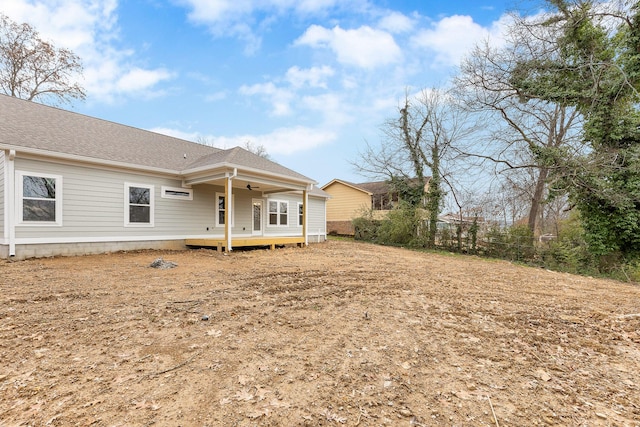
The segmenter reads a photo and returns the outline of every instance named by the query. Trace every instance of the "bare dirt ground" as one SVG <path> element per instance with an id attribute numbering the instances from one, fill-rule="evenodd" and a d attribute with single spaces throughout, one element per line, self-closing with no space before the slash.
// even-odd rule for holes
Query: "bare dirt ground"
<path id="1" fill-rule="evenodd" d="M 141 252 L 9 262 L 0 260 L 0 426 L 296 426 L 300 425 L 397 426 L 640 426 L 640 290 L 639 286 L 547 271 L 469 257 L 430 254 L 342 241 L 332 241 L 304 248 L 234 252 L 228 256 L 207 250 L 176 252 Z M 158 256 L 178 264 L 177 268 L 162 270 L 149 267 Z"/>

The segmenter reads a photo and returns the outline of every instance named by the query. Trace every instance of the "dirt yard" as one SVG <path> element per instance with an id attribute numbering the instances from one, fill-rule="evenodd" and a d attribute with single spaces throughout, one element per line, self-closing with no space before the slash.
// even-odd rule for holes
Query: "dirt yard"
<path id="1" fill-rule="evenodd" d="M 0 260 L 0 426 L 332 426 L 524 426 L 547 425 L 578 426 L 640 426 L 640 290 L 639 286 L 559 273 L 470 257 L 430 254 L 342 241 L 333 241 L 304 248 L 241 251 L 226 255 L 207 250 L 176 252 L 141 252 L 9 262 Z M 159 257 L 177 264 L 173 269 L 151 269 L 150 264 Z"/>

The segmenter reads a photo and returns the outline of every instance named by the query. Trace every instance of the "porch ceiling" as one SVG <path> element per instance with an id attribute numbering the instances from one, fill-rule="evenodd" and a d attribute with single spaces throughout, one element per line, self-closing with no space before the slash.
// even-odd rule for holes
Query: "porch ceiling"
<path id="1" fill-rule="evenodd" d="M 309 183 L 283 179 L 277 177 L 263 176 L 255 174 L 242 173 L 238 170 L 237 175 L 227 172 L 208 174 L 203 175 L 184 180 L 184 184 L 188 186 L 199 184 L 204 184 L 224 186 L 227 178 L 231 178 L 232 186 L 233 189 L 242 189 L 265 194 L 288 191 L 295 191 L 310 190 L 311 185 Z"/>

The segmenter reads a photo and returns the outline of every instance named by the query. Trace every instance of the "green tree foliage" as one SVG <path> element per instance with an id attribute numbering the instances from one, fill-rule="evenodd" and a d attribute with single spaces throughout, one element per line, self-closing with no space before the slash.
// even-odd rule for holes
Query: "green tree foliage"
<path id="1" fill-rule="evenodd" d="M 640 256 L 640 117 L 638 110 L 640 79 L 640 6 L 634 2 L 618 10 L 609 10 L 610 4 L 591 0 L 548 0 L 554 13 L 538 24 L 552 27 L 557 30 L 555 55 L 519 63 L 511 78 L 523 99 L 541 99 L 576 107 L 585 118 L 584 137 L 590 148 L 589 154 L 563 162 L 554 152 L 544 153 L 561 166 L 558 170 L 561 176 L 559 186 L 569 190 L 571 203 L 580 211 L 586 239 L 592 252 L 603 257 L 617 254 L 626 259 Z"/>
<path id="2" fill-rule="evenodd" d="M 593 255 L 589 250 L 587 243 L 584 238 L 585 234 L 580 216 L 577 212 L 573 212 L 567 219 L 562 221 L 559 225 L 559 231 L 556 238 L 540 249 L 540 256 L 545 267 L 555 270 L 563 271 L 575 274 L 593 274 L 599 272 Z"/>

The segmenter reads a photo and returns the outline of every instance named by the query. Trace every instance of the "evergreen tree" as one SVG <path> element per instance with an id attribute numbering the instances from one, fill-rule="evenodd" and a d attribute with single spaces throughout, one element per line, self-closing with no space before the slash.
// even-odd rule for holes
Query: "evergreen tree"
<path id="1" fill-rule="evenodd" d="M 540 58 L 518 64 L 512 78 L 523 99 L 544 99 L 563 105 L 575 106 L 585 118 L 584 138 L 590 149 L 589 154 L 563 161 L 561 152 L 540 153 L 562 166 L 555 171 L 560 175 L 560 185 L 569 191 L 571 202 L 580 212 L 584 222 L 585 236 L 593 253 L 600 255 L 618 254 L 627 259 L 640 255 L 640 115 L 638 111 L 640 80 L 640 6 L 636 3 L 616 11 L 607 10 L 608 4 L 588 0 L 548 0 L 555 13 L 538 24 L 557 28 L 556 51 L 552 57 Z"/>

